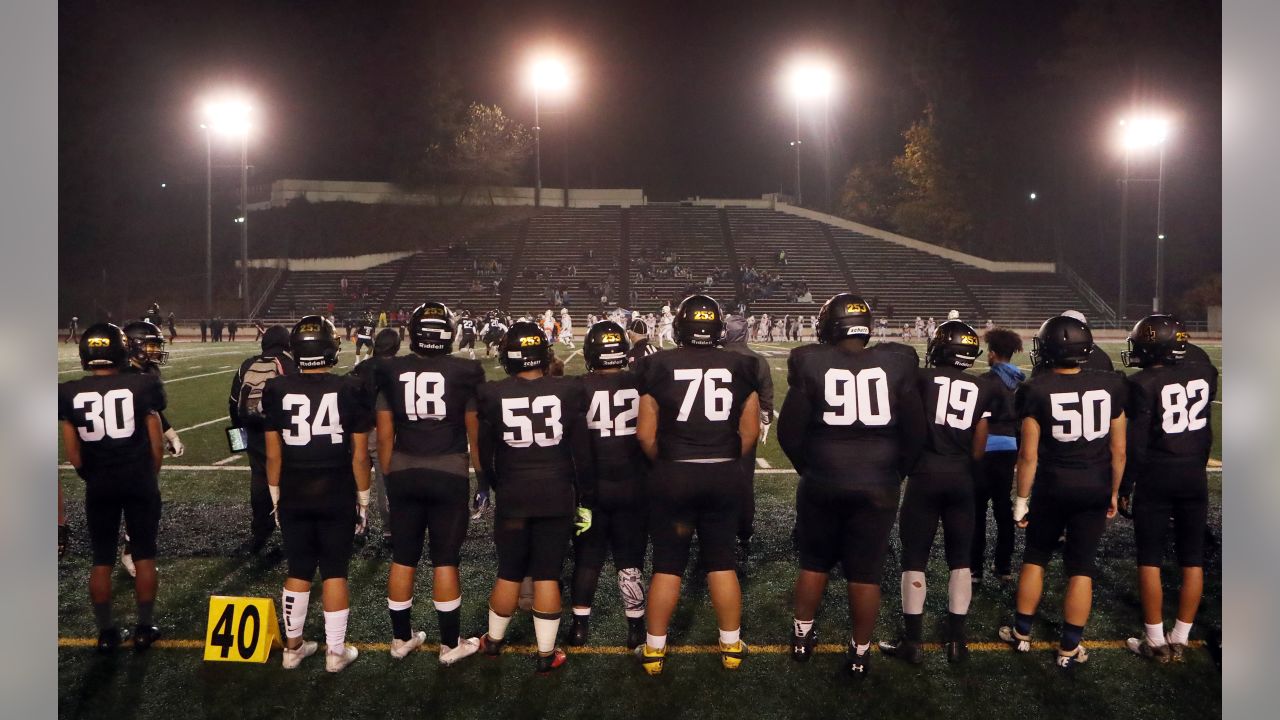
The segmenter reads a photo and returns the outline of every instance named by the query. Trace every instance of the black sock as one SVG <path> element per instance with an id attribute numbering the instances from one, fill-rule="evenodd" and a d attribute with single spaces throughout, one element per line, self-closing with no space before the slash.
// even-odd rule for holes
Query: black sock
<path id="1" fill-rule="evenodd" d="M 101 603 L 93 603 L 93 610 L 97 626 L 100 631 L 113 627 L 111 601 Z"/>
<path id="2" fill-rule="evenodd" d="M 1034 615 L 1029 614 L 1015 613 L 1015 630 L 1019 633 L 1025 636 L 1030 635 Z"/>
<path id="3" fill-rule="evenodd" d="M 411 609 L 407 608 L 402 610 L 389 610 L 393 632 L 393 637 L 398 640 L 405 641 L 410 640 L 412 636 L 411 623 Z"/>
<path id="4" fill-rule="evenodd" d="M 440 633 L 440 641 L 442 645 L 452 648 L 458 646 L 460 631 L 460 608 L 452 610 L 446 611 L 437 610 Z"/>
<path id="5" fill-rule="evenodd" d="M 957 641 L 962 642 L 966 641 L 966 623 L 967 615 L 963 614 L 948 613 L 948 633 L 950 641 Z"/>
<path id="6" fill-rule="evenodd" d="M 905 635 L 908 640 L 919 643 L 922 639 L 923 625 L 923 614 L 908 614 L 904 613 L 903 615 L 905 630 Z"/>
<path id="7" fill-rule="evenodd" d="M 1084 627 L 1079 625 L 1075 625 L 1063 622 L 1060 644 L 1060 649 L 1064 651 L 1074 651 L 1080 644 L 1082 639 Z"/>
<path id="8" fill-rule="evenodd" d="M 152 625 L 152 621 L 154 601 L 148 601 L 146 602 L 138 601 L 138 625 L 148 626 Z"/>

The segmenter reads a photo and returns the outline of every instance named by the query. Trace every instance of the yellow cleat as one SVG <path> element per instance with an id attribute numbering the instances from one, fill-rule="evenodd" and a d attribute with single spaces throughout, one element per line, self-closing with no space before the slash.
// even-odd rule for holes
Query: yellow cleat
<path id="1" fill-rule="evenodd" d="M 719 647 L 722 660 L 722 664 L 725 669 L 734 670 L 738 669 L 745 655 L 747 654 L 748 648 L 745 643 L 740 640 L 732 645 L 727 645 L 723 643 L 719 643 Z"/>
<path id="2" fill-rule="evenodd" d="M 666 648 L 658 649 L 653 649 L 645 643 L 637 647 L 635 652 L 640 661 L 642 666 L 647 673 L 652 676 L 656 676 L 661 674 L 663 670 L 666 652 Z"/>

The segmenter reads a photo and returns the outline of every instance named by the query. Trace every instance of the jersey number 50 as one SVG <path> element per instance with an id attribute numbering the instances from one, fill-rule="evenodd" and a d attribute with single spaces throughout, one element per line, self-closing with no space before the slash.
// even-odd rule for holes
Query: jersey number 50
<path id="1" fill-rule="evenodd" d="M 1061 423 L 1054 423 L 1052 427 L 1052 437 L 1059 442 L 1074 442 L 1083 437 L 1087 441 L 1096 440 L 1109 435 L 1111 411 L 1111 394 L 1104 390 L 1096 389 L 1083 392 L 1050 393 L 1051 410 L 1053 418 Z M 1079 404 L 1080 410 L 1072 408 Z"/>

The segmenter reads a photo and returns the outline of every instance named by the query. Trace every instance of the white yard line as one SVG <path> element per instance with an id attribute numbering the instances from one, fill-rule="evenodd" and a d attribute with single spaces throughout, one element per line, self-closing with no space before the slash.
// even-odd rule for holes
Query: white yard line
<path id="1" fill-rule="evenodd" d="M 565 361 L 566 365 L 570 363 L 576 357 L 581 354 L 581 350 L 575 350 Z"/>
<path id="2" fill-rule="evenodd" d="M 229 421 L 229 416 L 224 416 L 183 428 L 176 429 L 178 433 L 184 432 L 216 423 L 224 421 Z"/>
<path id="3" fill-rule="evenodd" d="M 164 380 L 164 384 L 167 385 L 186 380 L 206 377 L 224 374 L 224 371 L 231 366 L 225 366 L 216 371 L 212 372 L 186 376 Z"/>
<path id="4" fill-rule="evenodd" d="M 235 454 L 233 455 L 218 461 L 214 461 L 213 465 L 218 466 L 225 466 L 240 459 L 242 456 L 242 454 Z"/>
<path id="5" fill-rule="evenodd" d="M 765 459 L 761 457 L 757 457 L 756 462 L 759 468 L 765 469 L 769 469 L 773 466 Z"/>

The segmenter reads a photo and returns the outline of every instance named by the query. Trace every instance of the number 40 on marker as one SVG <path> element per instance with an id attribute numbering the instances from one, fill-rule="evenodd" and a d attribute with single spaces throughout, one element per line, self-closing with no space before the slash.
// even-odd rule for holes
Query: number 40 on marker
<path id="1" fill-rule="evenodd" d="M 266 662 L 273 647 L 280 645 L 280 635 L 274 601 L 269 598 L 256 598 L 221 596 L 212 596 L 210 600 L 204 660 L 222 662 Z"/>

